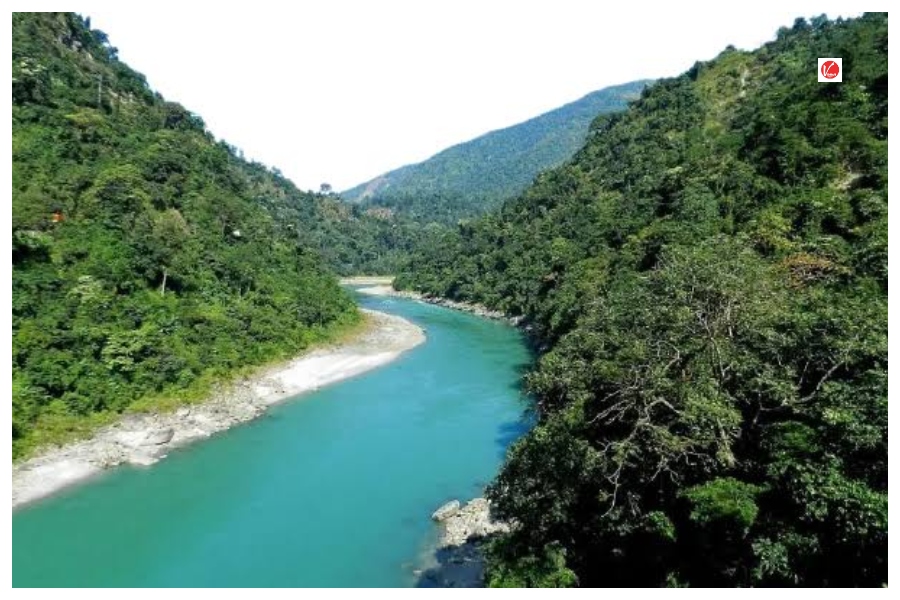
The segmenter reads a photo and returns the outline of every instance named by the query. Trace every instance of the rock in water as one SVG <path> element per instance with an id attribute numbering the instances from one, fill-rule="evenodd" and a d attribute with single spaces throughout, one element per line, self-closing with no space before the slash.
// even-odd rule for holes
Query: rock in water
<path id="1" fill-rule="evenodd" d="M 459 500 L 453 500 L 443 505 L 432 514 L 432 519 L 439 522 L 456 515 L 459 511 L 461 506 Z"/>
<path id="2" fill-rule="evenodd" d="M 508 524 L 493 520 L 490 511 L 490 503 L 484 498 L 477 498 L 472 500 L 463 507 L 459 507 L 450 514 L 439 520 L 443 522 L 444 529 L 442 541 L 442 546 L 459 546 L 470 540 L 476 540 L 498 532 L 504 532 L 509 530 Z M 440 511 L 445 507 L 441 507 Z"/>
<path id="3" fill-rule="evenodd" d="M 510 524 L 492 519 L 489 501 L 484 498 L 475 498 L 463 506 L 456 500 L 447 503 L 434 512 L 432 518 L 439 522 L 443 531 L 435 556 L 437 564 L 423 571 L 419 577 L 418 585 L 422 587 L 484 587 L 484 561 L 480 547 L 484 539 L 501 532 L 510 531 Z"/>

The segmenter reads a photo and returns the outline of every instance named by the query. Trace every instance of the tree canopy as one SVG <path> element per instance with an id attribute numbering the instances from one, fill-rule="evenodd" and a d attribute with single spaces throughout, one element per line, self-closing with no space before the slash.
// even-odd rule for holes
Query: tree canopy
<path id="1" fill-rule="evenodd" d="M 91 30 L 80 16 L 66 13 L 14 13 L 13 18 L 13 190 L 12 197 L 13 281 L 13 454 L 21 456 L 39 444 L 63 440 L 98 420 L 159 397 L 184 397 L 236 369 L 294 353 L 359 318 L 351 299 L 339 288 L 319 249 L 339 219 L 327 217 L 331 199 L 301 192 L 262 165 L 246 163 L 229 145 L 214 140 L 199 116 L 149 90 L 143 77 L 119 61 L 104 32 Z M 279 221 L 276 206 L 291 207 L 291 221 Z M 334 266 L 340 260 L 338 252 L 329 258 Z"/>

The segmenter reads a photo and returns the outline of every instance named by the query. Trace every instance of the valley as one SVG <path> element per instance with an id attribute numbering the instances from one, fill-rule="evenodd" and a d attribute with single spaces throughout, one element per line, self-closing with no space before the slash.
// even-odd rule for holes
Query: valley
<path id="1" fill-rule="evenodd" d="M 106 34 L 76 13 L 13 13 L 12 46 L 12 322 L 13 586 L 27 587 L 884 587 L 888 569 L 888 14 L 799 18 L 756 49 L 726 48 L 675 76 L 606 87 L 522 123 L 490 132 L 337 193 L 327 183 L 314 193 L 213 135 L 200 115 L 164 97 L 122 60 Z M 826 56 L 842 56 L 843 82 L 819 83 L 814 66 Z"/>

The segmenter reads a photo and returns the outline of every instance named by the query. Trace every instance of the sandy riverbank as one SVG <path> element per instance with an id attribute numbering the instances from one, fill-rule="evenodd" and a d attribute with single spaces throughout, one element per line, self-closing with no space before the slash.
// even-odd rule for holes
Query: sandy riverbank
<path id="1" fill-rule="evenodd" d="M 346 277 L 340 278 L 339 283 L 343 285 L 367 285 L 371 286 L 376 285 L 383 285 L 390 286 L 394 279 L 392 276 L 354 276 L 350 277 Z"/>
<path id="2" fill-rule="evenodd" d="M 284 363 L 268 367 L 214 392 L 208 402 L 183 407 L 172 413 L 126 415 L 120 421 L 97 432 L 92 438 L 49 450 L 13 466 L 12 499 L 13 508 L 51 494 L 71 485 L 97 475 L 105 469 L 123 464 L 150 465 L 165 457 L 170 451 L 259 416 L 271 405 L 286 399 L 359 374 L 389 362 L 426 339 L 421 328 L 398 316 L 367 310 L 363 310 L 371 325 L 357 337 L 339 345 L 318 349 Z"/>

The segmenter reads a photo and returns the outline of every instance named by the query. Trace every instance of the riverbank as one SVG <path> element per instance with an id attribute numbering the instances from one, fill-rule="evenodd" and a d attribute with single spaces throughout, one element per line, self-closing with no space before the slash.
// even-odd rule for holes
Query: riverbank
<path id="1" fill-rule="evenodd" d="M 339 283 L 343 285 L 367 285 L 371 286 L 384 285 L 390 286 L 394 280 L 394 276 L 352 276 L 350 277 L 343 277 L 339 279 Z"/>
<path id="2" fill-rule="evenodd" d="M 370 324 L 356 337 L 332 346 L 314 350 L 289 361 L 260 369 L 255 373 L 214 391 L 207 402 L 186 406 L 170 413 L 128 414 L 114 424 L 100 430 L 91 438 L 48 450 L 13 467 L 12 486 L 13 508 L 49 495 L 99 474 L 105 470 L 123 464 L 150 465 L 165 457 L 170 451 L 260 416 L 269 406 L 286 399 L 359 374 L 392 361 L 402 353 L 424 342 L 426 337 L 420 328 L 404 318 L 375 311 L 363 310 Z"/>
<path id="3" fill-rule="evenodd" d="M 522 325 L 523 317 L 512 317 L 504 313 L 492 310 L 480 304 L 460 302 L 436 296 L 425 295 L 417 292 L 396 290 L 392 285 L 393 277 L 360 276 L 340 279 L 341 284 L 347 285 L 366 286 L 356 289 L 361 293 L 376 296 L 392 296 L 415 300 L 473 314 L 486 318 L 506 321 L 515 326 Z"/>

